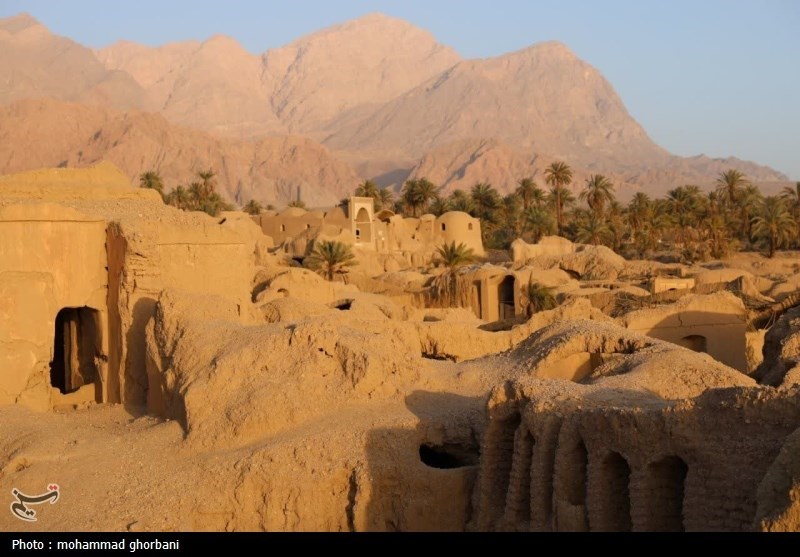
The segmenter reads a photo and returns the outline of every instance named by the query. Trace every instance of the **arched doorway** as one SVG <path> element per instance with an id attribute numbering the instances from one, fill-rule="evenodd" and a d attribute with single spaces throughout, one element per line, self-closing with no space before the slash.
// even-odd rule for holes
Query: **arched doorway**
<path id="1" fill-rule="evenodd" d="M 363 207 L 357 211 L 355 222 L 355 234 L 357 242 L 368 243 L 372 241 L 372 222 L 368 211 Z"/>
<path id="2" fill-rule="evenodd" d="M 100 376 L 96 359 L 102 352 L 102 343 L 100 315 L 98 311 L 87 307 L 79 308 L 64 308 L 57 314 L 55 322 L 53 359 L 50 364 L 50 384 L 64 394 L 72 392 L 87 384 L 99 384 Z"/>

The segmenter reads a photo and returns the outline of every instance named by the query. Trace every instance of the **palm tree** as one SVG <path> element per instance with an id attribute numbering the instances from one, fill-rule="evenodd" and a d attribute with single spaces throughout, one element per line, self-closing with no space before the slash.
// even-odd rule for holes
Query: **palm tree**
<path id="1" fill-rule="evenodd" d="M 467 213 L 472 214 L 475 209 L 474 204 L 468 194 L 462 190 L 456 189 L 449 195 L 448 202 L 452 211 L 461 211 Z"/>
<path id="2" fill-rule="evenodd" d="M 521 236 L 523 227 L 523 223 L 522 214 L 523 214 L 522 201 L 516 193 L 512 193 L 505 196 L 500 199 L 499 206 L 494 215 L 496 222 L 502 224 L 496 228 L 491 244 L 501 246 L 506 249 L 513 240 Z M 492 227 L 496 223 L 492 223 Z"/>
<path id="3" fill-rule="evenodd" d="M 446 270 L 435 279 L 432 288 L 433 296 L 445 307 L 449 307 L 456 303 L 457 299 L 457 269 L 475 261 L 476 257 L 472 249 L 467 247 L 464 243 L 457 243 L 453 242 L 443 244 L 436 249 L 435 264 L 446 266 Z"/>
<path id="4" fill-rule="evenodd" d="M 564 216 L 563 211 L 566 204 L 562 198 L 565 194 L 570 192 L 565 188 L 572 182 L 572 171 L 567 163 L 560 161 L 554 161 L 545 171 L 545 181 L 551 188 L 551 196 L 556 212 L 557 228 L 559 236 L 562 233 Z"/>
<path id="5" fill-rule="evenodd" d="M 215 181 L 216 173 L 211 169 L 203 171 L 198 171 L 197 174 L 201 181 L 200 185 L 202 189 L 203 197 L 209 197 L 215 192 L 216 188 L 216 179 Z"/>
<path id="6" fill-rule="evenodd" d="M 772 258 L 776 250 L 789 240 L 795 232 L 797 225 L 782 198 L 771 196 L 764 200 L 760 213 L 752 219 L 752 231 L 755 237 L 768 244 L 768 257 Z"/>
<path id="7" fill-rule="evenodd" d="M 762 205 L 764 198 L 758 187 L 752 184 L 747 184 L 740 190 L 738 200 L 739 212 L 739 216 L 742 226 L 737 228 L 740 232 L 739 236 L 743 239 L 750 240 L 752 232 L 751 227 L 752 219 L 757 215 L 759 207 Z"/>
<path id="8" fill-rule="evenodd" d="M 610 204 L 606 218 L 612 242 L 611 248 L 618 253 L 621 250 L 624 238 L 628 230 L 626 225 L 625 210 L 621 203 L 615 200 Z"/>
<path id="9" fill-rule="evenodd" d="M 651 220 L 653 211 L 652 202 L 648 195 L 642 192 L 637 192 L 629 202 L 626 217 L 627 223 L 631 230 L 631 235 L 635 235 L 638 231 L 642 229 L 649 220 Z"/>
<path id="10" fill-rule="evenodd" d="M 595 245 L 604 244 L 608 239 L 610 235 L 610 230 L 602 218 L 596 214 L 592 213 L 586 217 L 580 220 L 578 224 L 577 237 L 578 242 L 582 243 Z"/>
<path id="11" fill-rule="evenodd" d="M 163 182 L 159 174 L 154 171 L 147 171 L 149 172 L 142 173 L 139 178 L 139 185 L 143 188 L 156 190 L 164 199 L 164 187 Z"/>
<path id="12" fill-rule="evenodd" d="M 352 252 L 350 246 L 338 241 L 320 241 L 315 243 L 313 250 L 309 256 L 305 258 L 304 265 L 313 270 L 324 277 L 329 281 L 333 281 L 336 275 L 344 275 L 348 273 L 348 268 L 357 264 L 355 257 Z"/>
<path id="13" fill-rule="evenodd" d="M 436 216 L 440 216 L 446 212 L 450 211 L 448 201 L 444 198 L 437 196 L 430 204 L 428 208 L 428 212 Z"/>
<path id="14" fill-rule="evenodd" d="M 586 201 L 589 207 L 594 214 L 599 217 L 603 214 L 605 206 L 612 203 L 615 199 L 614 192 L 614 185 L 604 176 L 599 174 L 588 177 L 585 184 L 585 189 L 580 192 L 579 198 Z"/>
<path id="15" fill-rule="evenodd" d="M 527 211 L 531 206 L 543 203 L 545 199 L 545 194 L 532 178 L 527 177 L 522 179 L 518 183 L 518 187 L 515 193 L 520 199 L 522 201 L 523 211 Z"/>
<path id="16" fill-rule="evenodd" d="M 243 206 L 242 209 L 245 213 L 252 215 L 258 215 L 263 211 L 263 206 L 257 200 L 251 199 L 248 203 Z"/>
<path id="17" fill-rule="evenodd" d="M 170 205 L 182 210 L 191 210 L 191 196 L 184 186 L 179 185 L 165 196 L 165 202 Z"/>
<path id="18" fill-rule="evenodd" d="M 781 193 L 781 196 L 786 203 L 787 209 L 789 210 L 796 222 L 800 222 L 800 182 L 797 182 L 795 187 L 784 187 Z M 800 226 L 798 226 L 795 234 L 794 243 L 795 247 L 800 246 Z"/>
<path id="19" fill-rule="evenodd" d="M 787 208 L 796 215 L 800 215 L 800 182 L 796 182 L 795 188 L 787 186 L 782 189 L 780 196 L 784 199 L 787 204 Z"/>
<path id="20" fill-rule="evenodd" d="M 384 187 L 379 189 L 377 195 L 375 198 L 376 206 L 376 210 L 388 209 L 392 206 L 393 202 L 394 194 L 388 187 Z"/>
<path id="21" fill-rule="evenodd" d="M 557 232 L 558 235 L 563 235 L 564 227 L 564 219 L 568 210 L 575 202 L 574 196 L 568 188 L 562 185 L 554 185 L 548 195 L 556 216 Z"/>
<path id="22" fill-rule="evenodd" d="M 530 282 L 524 290 L 524 295 L 526 307 L 526 312 L 529 317 L 538 312 L 550 310 L 556 308 L 558 304 L 552 289 L 536 282 Z"/>
<path id="23" fill-rule="evenodd" d="M 686 242 L 691 231 L 699 222 L 700 216 L 699 212 L 702 206 L 702 196 L 699 191 L 695 186 L 681 186 L 668 192 L 666 202 L 671 216 L 678 228 L 677 235 L 677 241 L 683 244 Z"/>
<path id="24" fill-rule="evenodd" d="M 493 220 L 493 213 L 500 205 L 500 198 L 496 190 L 489 183 L 477 183 L 471 188 L 470 195 L 475 208 L 475 216 L 484 220 Z"/>
<path id="25" fill-rule="evenodd" d="M 188 190 L 189 204 L 190 209 L 195 211 L 200 210 L 200 206 L 206 198 L 205 191 L 202 184 L 198 182 L 192 182 L 189 186 Z"/>
<path id="26" fill-rule="evenodd" d="M 551 213 L 546 207 L 538 206 L 533 206 L 523 213 L 523 230 L 525 234 L 533 243 L 537 243 L 544 235 L 548 235 L 554 233 L 556 228 L 556 224 Z"/>
<path id="27" fill-rule="evenodd" d="M 372 197 L 376 200 L 379 194 L 379 189 L 376 183 L 368 179 L 363 182 L 362 184 L 358 185 L 355 191 L 355 196 L 360 197 Z"/>
<path id="28" fill-rule="evenodd" d="M 438 188 L 424 177 L 418 179 L 408 180 L 405 184 L 402 193 L 402 199 L 404 204 L 411 212 L 412 216 L 419 216 L 423 214 L 429 203 L 438 196 Z"/>
<path id="29" fill-rule="evenodd" d="M 740 170 L 732 169 L 720 174 L 716 181 L 717 189 L 726 193 L 727 201 L 732 208 L 735 205 L 740 188 L 749 182 L 746 177 Z"/>

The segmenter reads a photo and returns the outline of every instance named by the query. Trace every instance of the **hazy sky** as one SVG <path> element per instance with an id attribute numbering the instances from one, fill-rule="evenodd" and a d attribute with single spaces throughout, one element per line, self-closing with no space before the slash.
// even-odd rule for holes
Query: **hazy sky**
<path id="1" fill-rule="evenodd" d="M 736 156 L 771 166 L 800 181 L 800 0 L 296 0 L 227 0 L 140 0 L 119 2 L 106 0 L 0 0 L 0 18 L 26 10 L 55 32 L 96 48 L 123 39 L 154 45 L 221 33 L 234 37 L 255 54 L 321 28 L 371 12 L 380 12 L 407 20 L 432 32 L 438 40 L 456 49 L 463 57 L 491 57 L 549 39 L 561 40 L 610 79 L 629 110 L 658 144 L 679 155 Z"/>

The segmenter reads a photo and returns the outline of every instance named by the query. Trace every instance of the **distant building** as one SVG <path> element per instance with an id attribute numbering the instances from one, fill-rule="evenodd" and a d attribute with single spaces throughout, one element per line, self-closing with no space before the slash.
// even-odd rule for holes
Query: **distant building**
<path id="1" fill-rule="evenodd" d="M 359 248 L 385 254 L 397 253 L 410 254 L 421 252 L 431 252 L 437 246 L 452 242 L 465 244 L 478 256 L 485 255 L 481 237 L 480 220 L 462 212 L 448 212 L 438 217 L 428 214 L 418 218 L 406 218 L 389 210 L 375 212 L 373 197 L 352 197 L 348 200 L 347 208 L 337 207 L 327 211 L 317 210 L 308 211 L 297 207 L 290 207 L 281 211 L 265 211 L 253 218 L 265 234 L 271 237 L 276 245 L 283 245 L 285 252 L 295 257 L 304 257 L 311 241 L 319 237 L 333 238 Z"/>

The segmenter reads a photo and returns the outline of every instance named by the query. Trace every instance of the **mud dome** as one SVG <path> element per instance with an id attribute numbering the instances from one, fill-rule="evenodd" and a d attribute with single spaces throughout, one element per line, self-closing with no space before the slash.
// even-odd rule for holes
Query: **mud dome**
<path id="1" fill-rule="evenodd" d="M 516 240 L 509 263 L 477 264 L 453 273 L 459 307 L 432 307 L 432 285 L 444 273 L 430 264 L 430 246 L 481 231 L 460 214 L 414 220 L 372 211 L 369 202 L 354 197 L 352 215 L 339 209 L 260 215 L 258 222 L 238 212 L 215 218 L 165 207 L 157 193 L 133 188 L 116 169 L 106 164 L 88 170 L 57 169 L 0 178 L 0 491 L 37 489 L 56 481 L 65 497 L 42 512 L 37 528 L 50 530 L 147 531 L 208 530 L 343 531 L 476 530 L 590 531 L 798 530 L 800 331 L 791 263 L 766 265 L 743 256 L 704 267 L 628 261 L 608 250 L 550 237 L 533 246 Z M 292 250 L 307 250 L 317 239 L 350 234 L 359 263 L 343 282 L 329 282 L 296 264 Z M 556 309 L 530 311 L 525 293 L 532 282 L 551 289 Z M 0 513 L 2 531 L 20 527 L 9 513 Z"/>

